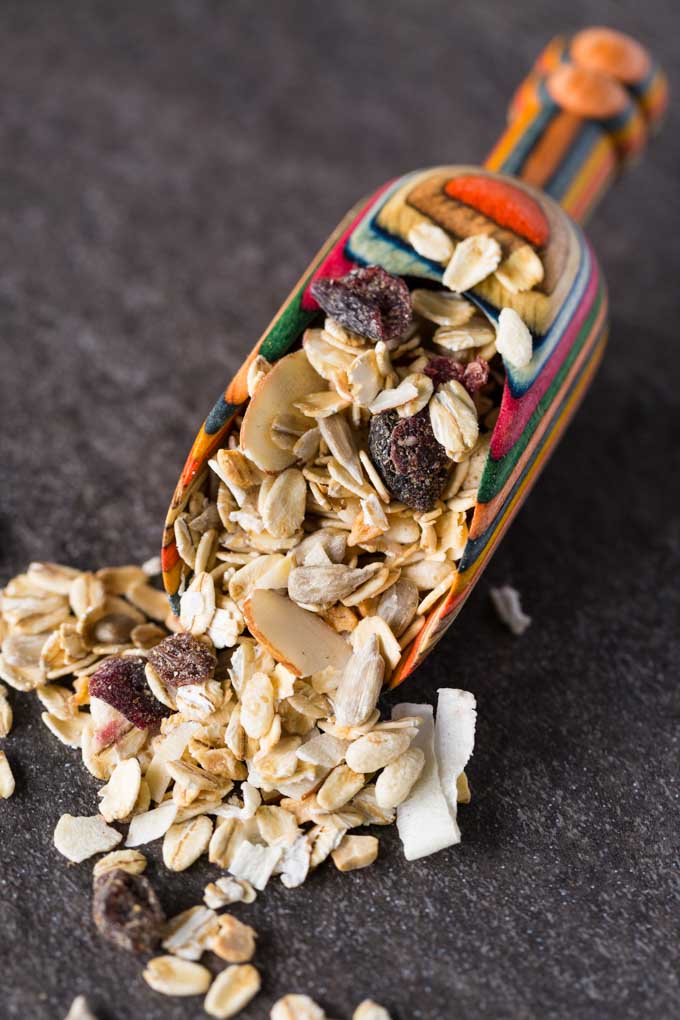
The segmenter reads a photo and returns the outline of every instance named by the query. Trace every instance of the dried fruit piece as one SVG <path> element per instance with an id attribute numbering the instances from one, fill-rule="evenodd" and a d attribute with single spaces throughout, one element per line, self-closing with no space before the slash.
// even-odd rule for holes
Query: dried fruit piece
<path id="1" fill-rule="evenodd" d="M 415 510 L 424 511 L 431 510 L 444 489 L 451 464 L 444 448 L 435 438 L 426 407 L 420 413 L 402 420 L 396 412 L 392 411 L 372 417 L 369 429 L 369 449 L 372 461 L 385 485 L 393 496 Z"/>
<path id="2" fill-rule="evenodd" d="M 343 277 L 334 279 L 317 279 L 310 286 L 311 293 L 320 306 L 330 315 L 344 326 L 374 341 L 382 341 L 394 347 L 409 327 L 411 320 L 411 303 L 408 287 L 401 278 L 391 275 L 379 266 L 370 266 L 352 271 Z"/>
<path id="3" fill-rule="evenodd" d="M 105 873 L 95 879 L 92 910 L 94 922 L 100 934 L 119 948 L 138 953 L 153 952 L 160 940 L 161 930 L 165 917 L 153 887 L 143 875 L 133 874 L 119 868 Z"/>
<path id="4" fill-rule="evenodd" d="M 204 684 L 214 676 L 217 658 L 206 644 L 189 634 L 181 633 L 167 637 L 148 652 L 148 659 L 163 684 L 172 689 L 185 685 Z"/>
<path id="5" fill-rule="evenodd" d="M 436 387 L 449 381 L 454 380 L 462 384 L 471 395 L 487 384 L 489 371 L 488 363 L 481 356 L 466 364 L 444 355 L 432 358 L 424 369 L 423 373 L 431 378 Z"/>
<path id="6" fill-rule="evenodd" d="M 168 708 L 156 699 L 148 686 L 145 675 L 146 659 L 130 656 L 124 657 L 113 657 L 102 662 L 90 677 L 89 688 L 90 696 L 98 698 L 117 710 L 130 722 L 141 729 L 153 726 L 170 713 Z"/>

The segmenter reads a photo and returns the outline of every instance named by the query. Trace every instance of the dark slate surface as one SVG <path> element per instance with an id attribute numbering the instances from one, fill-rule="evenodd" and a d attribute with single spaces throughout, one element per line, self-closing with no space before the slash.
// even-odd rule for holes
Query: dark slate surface
<path id="1" fill-rule="evenodd" d="M 31 559 L 51 558 L 90 567 L 145 558 L 157 548 L 166 502 L 198 422 L 332 226 L 351 203 L 390 176 L 423 164 L 481 160 L 503 123 L 505 102 L 534 54 L 554 31 L 595 22 L 619 25 L 641 36 L 676 71 L 678 10 L 669 2 L 537 3 L 282 2 L 50 3 L 5 0 L 0 13 L 1 246 L 2 576 L 7 579 Z M 246 912 L 261 934 L 258 954 L 265 990 L 243 1017 L 264 1018 L 276 996 L 295 989 L 315 995 L 333 1017 L 348 1018 L 358 999 L 372 994 L 400 1020 L 669 1019 L 680 1011 L 671 873 L 677 830 L 677 702 L 680 536 L 677 496 L 679 421 L 677 117 L 673 116 L 644 165 L 609 196 L 590 231 L 612 287 L 612 338 L 606 361 L 581 412 L 455 628 L 403 695 L 412 700 L 432 699 L 441 684 L 466 686 L 477 694 L 480 712 L 476 753 L 470 771 L 474 802 L 462 811 L 463 845 L 414 865 L 404 864 L 394 831 L 384 834 L 377 866 L 346 877 L 327 867 L 301 889 L 288 893 L 277 883 Z M 16 796 L 0 805 L 1 1016 L 60 1020 L 75 993 L 86 992 L 100 1020 L 199 1018 L 200 1000 L 163 1000 L 142 983 L 138 962 L 95 939 L 89 917 L 90 865 L 68 866 L 51 846 L 51 832 L 61 812 L 92 813 L 97 785 L 41 725 L 36 701 L 15 696 L 15 730 L 4 743 L 18 778 Z M 519 641 L 496 622 L 487 598 L 490 582 L 516 584 L 535 623 Z M 150 870 L 169 912 L 195 903 L 208 872 L 198 868 L 170 882 L 155 863 Z"/>

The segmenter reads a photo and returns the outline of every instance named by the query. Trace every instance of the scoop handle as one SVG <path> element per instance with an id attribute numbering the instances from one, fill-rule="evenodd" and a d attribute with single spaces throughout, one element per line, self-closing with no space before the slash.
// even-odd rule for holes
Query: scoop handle
<path id="1" fill-rule="evenodd" d="M 611 29 L 596 27 L 582 30 L 573 36 L 558 36 L 547 45 L 513 97 L 509 110 L 508 125 L 486 160 L 486 168 L 515 176 L 539 188 L 556 200 L 575 220 L 584 223 L 609 186 L 640 152 L 663 116 L 668 100 L 667 78 L 645 48 L 633 38 Z"/>

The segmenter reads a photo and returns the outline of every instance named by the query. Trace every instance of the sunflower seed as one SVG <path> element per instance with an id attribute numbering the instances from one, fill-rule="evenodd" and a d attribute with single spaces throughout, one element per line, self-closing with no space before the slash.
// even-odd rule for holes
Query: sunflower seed
<path id="1" fill-rule="evenodd" d="M 329 812 L 334 811 L 350 801 L 365 783 L 365 776 L 355 772 L 346 765 L 339 765 L 334 768 L 324 781 L 317 793 L 317 802 L 323 810 Z"/>
<path id="2" fill-rule="evenodd" d="M 395 808 L 405 800 L 422 772 L 425 762 L 424 752 L 418 746 L 406 750 L 384 768 L 376 782 L 375 793 L 377 803 L 381 808 L 388 809 Z"/>
<path id="3" fill-rule="evenodd" d="M 360 645 L 348 661 L 334 697 L 335 714 L 338 725 L 345 727 L 361 725 L 368 719 L 375 708 L 382 686 L 384 674 L 384 661 L 379 651 L 378 638 L 374 635 Z"/>

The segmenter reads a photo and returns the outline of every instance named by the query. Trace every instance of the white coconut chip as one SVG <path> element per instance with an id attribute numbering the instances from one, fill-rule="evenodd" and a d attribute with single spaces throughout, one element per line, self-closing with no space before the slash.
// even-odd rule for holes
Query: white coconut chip
<path id="1" fill-rule="evenodd" d="M 283 856 L 277 869 L 281 874 L 281 882 L 288 888 L 294 888 L 303 884 L 307 877 L 310 868 L 311 844 L 306 834 L 299 836 L 291 845 L 283 847 Z"/>
<path id="2" fill-rule="evenodd" d="M 519 636 L 524 633 L 531 623 L 531 617 L 523 612 L 521 605 L 519 592 L 515 588 L 506 585 L 500 588 L 491 588 L 490 596 L 499 619 L 509 628 L 514 635 Z"/>
<path id="3" fill-rule="evenodd" d="M 474 696 L 469 692 L 458 689 L 443 688 L 438 690 L 438 696 L 434 742 L 441 786 L 452 817 L 455 821 L 457 813 L 457 782 L 471 757 L 474 746 L 476 715 L 476 702 Z"/>
<path id="4" fill-rule="evenodd" d="M 397 826 L 404 850 L 405 858 L 410 861 L 418 859 L 460 842 L 460 834 L 441 787 L 438 765 L 434 749 L 434 723 L 432 707 L 428 705 L 404 703 L 393 707 L 392 718 L 399 719 L 408 716 L 417 716 L 421 721 L 419 729 L 412 742 L 412 747 L 418 747 L 425 753 L 425 763 L 422 773 L 407 798 L 397 809 Z"/>
<path id="5" fill-rule="evenodd" d="M 106 824 L 101 815 L 76 817 L 65 813 L 59 819 L 54 832 L 54 845 L 59 852 L 72 862 L 79 863 L 96 854 L 110 851 L 120 843 L 122 836 L 118 831 Z"/>
<path id="6" fill-rule="evenodd" d="M 174 822 L 179 809 L 177 804 L 172 801 L 167 801 L 158 807 L 134 816 L 130 824 L 126 841 L 126 847 L 134 847 L 151 842 L 165 835 L 168 830 Z"/>
<path id="7" fill-rule="evenodd" d="M 254 844 L 245 839 L 239 846 L 228 869 L 235 878 L 248 881 L 259 891 L 263 890 L 277 865 L 282 855 L 284 847 L 278 846 L 271 847 Z"/>

